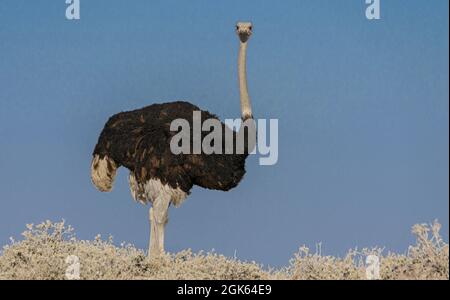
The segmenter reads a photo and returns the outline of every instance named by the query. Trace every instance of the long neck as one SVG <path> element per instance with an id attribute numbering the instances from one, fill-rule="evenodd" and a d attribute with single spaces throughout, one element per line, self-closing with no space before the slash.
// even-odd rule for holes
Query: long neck
<path id="1" fill-rule="evenodd" d="M 251 104 L 248 92 L 247 84 L 246 67 L 246 63 L 247 43 L 240 42 L 239 56 L 238 61 L 239 82 L 240 90 L 240 95 L 241 115 L 243 120 L 253 117 L 252 112 Z"/>

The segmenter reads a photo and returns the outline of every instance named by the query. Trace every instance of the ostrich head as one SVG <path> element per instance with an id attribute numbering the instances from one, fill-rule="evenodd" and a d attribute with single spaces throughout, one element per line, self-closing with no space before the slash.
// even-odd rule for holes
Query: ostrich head
<path id="1" fill-rule="evenodd" d="M 251 22 L 238 22 L 236 25 L 236 32 L 239 38 L 242 43 L 246 43 L 249 39 L 252 34 L 253 27 Z"/>

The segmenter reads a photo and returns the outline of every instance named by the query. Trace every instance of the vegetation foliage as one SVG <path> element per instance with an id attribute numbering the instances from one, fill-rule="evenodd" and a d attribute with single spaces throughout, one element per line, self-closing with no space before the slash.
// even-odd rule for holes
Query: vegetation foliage
<path id="1" fill-rule="evenodd" d="M 326 279 L 366 279 L 365 257 L 370 254 L 378 255 L 380 259 L 380 279 L 449 279 L 449 247 L 439 234 L 441 226 L 437 221 L 431 224 L 420 224 L 413 226 L 412 231 L 416 238 L 416 244 L 409 247 L 405 254 L 387 253 L 379 248 L 358 250 L 353 248 L 343 258 L 321 255 L 320 247 L 313 253 L 305 246 L 301 247 L 291 260 L 288 266 L 280 269 L 268 269 L 255 262 L 244 262 L 215 253 L 193 253 L 189 250 L 150 259 L 145 252 L 130 245 L 122 244 L 118 246 L 114 245 L 111 237 L 104 241 L 99 235 L 92 241 L 77 239 L 71 226 L 67 226 L 64 221 L 56 223 L 47 221 L 38 225 L 28 225 L 21 241 L 13 241 L 0 252 L 0 279 L 66 279 L 67 257 L 73 254 L 79 258 L 81 279 L 229 279 L 233 280 L 244 279 L 292 279 L 297 280 Z"/>

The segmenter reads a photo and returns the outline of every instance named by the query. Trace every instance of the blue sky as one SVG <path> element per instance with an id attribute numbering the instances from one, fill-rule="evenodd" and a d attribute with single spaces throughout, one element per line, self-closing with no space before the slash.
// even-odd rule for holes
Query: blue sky
<path id="1" fill-rule="evenodd" d="M 237 85 L 237 38 L 233 31 L 237 20 L 253 20 L 255 32 L 249 44 L 248 77 L 255 118 L 279 118 L 279 160 L 275 166 L 259 166 L 256 156 L 247 161 L 248 173 L 238 188 L 226 193 L 196 188 L 181 208 L 170 210 L 166 247 L 171 253 L 187 248 L 208 250 L 276 266 L 285 265 L 301 245 L 322 242 L 323 254 L 341 255 L 351 247 L 385 246 L 389 250 L 404 252 L 413 239 L 409 228 L 414 224 L 439 219 L 447 241 L 449 224 L 449 78 L 448 1 L 444 0 L 381 0 L 381 21 L 367 21 L 364 0 L 328 1 L 155 1 L 81 0 L 81 21 L 65 20 L 65 0 L 3 0 L 0 6 L 0 244 L 6 244 L 10 236 L 18 236 L 26 224 L 63 218 L 74 227 L 80 239 L 92 239 L 97 233 L 113 235 L 116 242 L 126 241 L 146 249 L 148 240 L 148 208 L 132 201 L 129 191 L 126 170 L 120 171 L 113 192 L 106 195 L 95 190 L 90 181 L 91 154 L 101 129 L 109 116 L 120 111 L 138 108 L 157 102 L 188 100 L 225 118 L 239 118 L 239 97 Z"/>

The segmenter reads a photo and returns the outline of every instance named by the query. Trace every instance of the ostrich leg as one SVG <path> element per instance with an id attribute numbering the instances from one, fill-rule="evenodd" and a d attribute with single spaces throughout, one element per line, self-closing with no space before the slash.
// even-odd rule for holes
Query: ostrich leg
<path id="1" fill-rule="evenodd" d="M 168 221 L 168 210 L 170 202 L 170 197 L 164 196 L 160 196 L 153 201 L 153 205 L 150 209 L 149 215 L 150 219 L 151 227 L 150 239 L 149 248 L 149 256 L 154 257 L 158 256 L 164 253 L 164 233 L 165 227 Z"/>
<path id="2" fill-rule="evenodd" d="M 156 235 L 157 235 L 156 225 L 154 215 L 154 211 L 152 206 L 149 211 L 150 229 L 150 233 L 149 246 L 148 255 L 149 257 L 153 256 L 157 256 L 158 249 L 159 248 L 155 246 L 158 244 Z"/>

